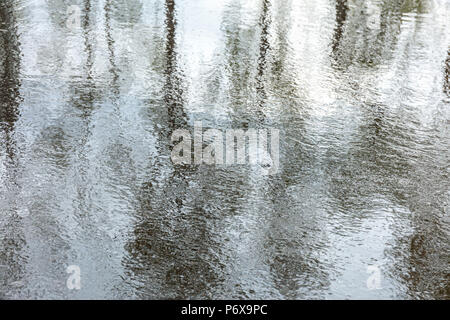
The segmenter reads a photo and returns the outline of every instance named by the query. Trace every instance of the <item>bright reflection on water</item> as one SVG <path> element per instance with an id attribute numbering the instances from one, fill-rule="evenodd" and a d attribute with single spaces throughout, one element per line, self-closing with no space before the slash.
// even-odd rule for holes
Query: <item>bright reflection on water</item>
<path id="1" fill-rule="evenodd" d="M 450 3 L 445 0 L 312 0 L 306 1 L 284 0 L 153 0 L 1 0 L 0 9 L 0 298 L 243 298 L 303 299 L 310 298 L 450 298 L 449 270 L 450 122 Z M 261 176 L 249 166 L 174 166 L 170 159 L 170 134 L 177 128 L 189 128 L 195 120 L 202 120 L 205 128 L 280 128 L 280 168 L 277 175 Z M 81 291 L 70 291 L 66 285 L 68 264 L 81 268 Z M 81 10 L 80 28 L 67 28 L 67 7 L 76 4 Z M 379 266 L 382 287 L 374 290 L 367 288 L 368 266 Z"/>

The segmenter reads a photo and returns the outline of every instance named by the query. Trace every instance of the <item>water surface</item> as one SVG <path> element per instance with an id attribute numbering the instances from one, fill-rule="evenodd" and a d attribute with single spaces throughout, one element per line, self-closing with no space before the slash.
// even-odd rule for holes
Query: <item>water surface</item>
<path id="1" fill-rule="evenodd" d="M 391 299 L 450 299 L 450 220 L 449 215 L 450 175 L 450 3 L 445 0 L 307 0 L 148 0 L 1 0 L 0 13 L 0 298 L 49 299 L 158 299 L 162 298 L 267 299 Z M 252 166 L 174 165 L 170 159 L 172 131 L 191 127 L 195 120 L 210 128 L 278 128 L 280 132 L 280 165 L 277 175 L 262 175 Z M 69 290 L 66 285 L 68 265 L 81 267 L 81 290 Z M 369 265 L 380 269 L 380 288 L 367 287 Z M 78 5 L 81 23 L 74 29 L 67 24 L 69 6 Z"/>

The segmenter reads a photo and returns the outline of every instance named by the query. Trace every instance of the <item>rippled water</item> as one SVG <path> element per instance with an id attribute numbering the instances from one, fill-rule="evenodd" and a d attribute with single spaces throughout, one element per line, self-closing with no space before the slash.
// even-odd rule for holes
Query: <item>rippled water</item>
<path id="1" fill-rule="evenodd" d="M 450 298 L 450 223 L 448 202 L 450 194 L 450 82 L 450 2 L 445 0 L 308 0 L 182 0 L 0 0 L 0 298 L 126 298 L 272 298 L 276 299 L 343 298 Z M 277 175 L 261 175 L 251 166 L 174 165 L 170 158 L 172 132 L 178 128 L 191 128 L 194 121 L 202 121 L 205 128 L 278 128 L 280 132 L 280 163 Z M 69 290 L 66 284 L 69 264 L 81 267 L 81 290 Z M 72 5 L 79 5 L 80 27 L 67 23 Z M 374 289 L 369 283 L 379 273 L 380 285 Z"/>

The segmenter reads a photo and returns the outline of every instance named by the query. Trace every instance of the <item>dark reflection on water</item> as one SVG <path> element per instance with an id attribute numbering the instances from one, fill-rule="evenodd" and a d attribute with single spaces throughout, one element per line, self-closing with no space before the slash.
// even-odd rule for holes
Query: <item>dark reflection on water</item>
<path id="1" fill-rule="evenodd" d="M 347 18 L 347 13 L 348 9 L 347 0 L 336 0 L 336 14 L 335 12 L 336 20 L 336 24 L 334 33 L 334 37 L 332 47 L 332 51 L 336 56 L 338 53 L 339 46 L 344 30 L 345 22 Z"/>
<path id="2" fill-rule="evenodd" d="M 449 7 L 445 1 L 358 1 L 226 0 L 222 1 L 134 0 L 79 0 L 72 3 L 62 0 L 4 0 L 0 5 L 0 210 L 0 298 L 268 298 L 283 299 L 318 298 L 449 298 L 449 224 L 449 51 Z M 280 132 L 280 165 L 277 175 L 264 176 L 257 166 L 174 165 L 171 160 L 171 134 L 181 127 L 192 131 L 194 122 L 202 120 L 204 128 L 278 128 Z M 68 265 L 80 266 L 82 290 L 73 292 L 66 287 Z M 70 4 L 80 6 L 80 28 L 69 28 L 66 21 Z M 378 266 L 381 278 L 380 289 L 368 288 L 368 266 Z"/>
<path id="3" fill-rule="evenodd" d="M 6 287 L 9 282 L 15 284 L 23 277 L 26 258 L 23 254 L 23 249 L 26 244 L 24 237 L 21 218 L 17 213 L 17 196 L 21 186 L 17 183 L 18 167 L 14 131 L 15 124 L 19 117 L 20 93 L 20 81 L 19 77 L 21 60 L 19 47 L 20 43 L 16 19 L 14 15 L 14 1 L 5 1 L 0 6 L 0 26 L 2 30 L 0 40 L 1 44 L 0 87 L 0 122 L 4 172 L 2 176 L 2 183 L 8 193 L 2 196 L 2 208 L 0 254 L 0 288 Z M 5 293 L 1 289 L 0 298 L 3 298 Z"/>
<path id="4" fill-rule="evenodd" d="M 446 96 L 450 96 L 450 50 L 449 48 L 446 62 L 445 73 L 444 88 L 444 92 L 448 95 Z"/>

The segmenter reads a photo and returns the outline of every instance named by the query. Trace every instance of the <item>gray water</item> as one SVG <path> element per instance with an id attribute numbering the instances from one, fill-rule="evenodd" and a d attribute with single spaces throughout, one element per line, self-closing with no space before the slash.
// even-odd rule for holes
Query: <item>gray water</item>
<path id="1" fill-rule="evenodd" d="M 450 299 L 450 220 L 449 215 L 450 175 L 450 2 L 445 0 L 304 0 L 0 0 L 0 298 L 49 299 L 271 298 L 276 299 Z M 171 135 L 177 128 L 192 128 L 193 121 L 202 121 L 205 128 L 276 128 L 280 130 L 279 172 L 264 176 L 252 166 L 175 165 L 171 160 Z M 73 265 L 80 267 L 81 290 L 69 289 L 67 267 Z M 80 26 L 67 23 L 71 5 L 79 5 Z"/>

